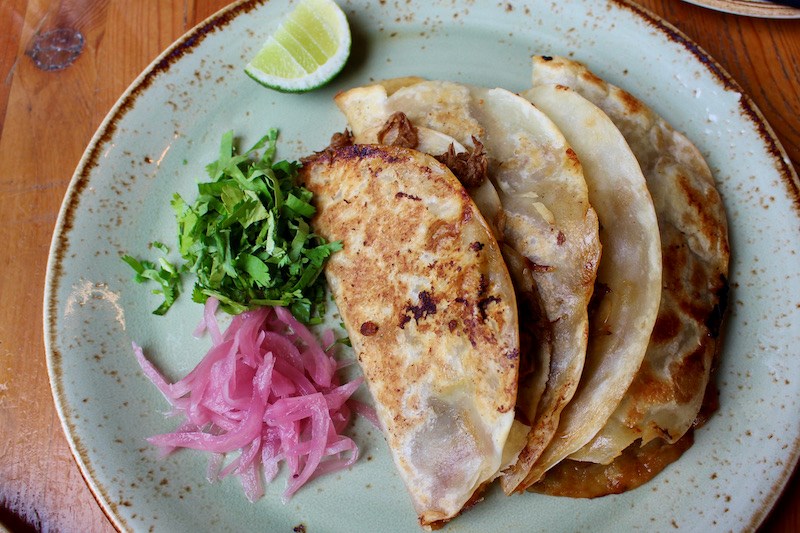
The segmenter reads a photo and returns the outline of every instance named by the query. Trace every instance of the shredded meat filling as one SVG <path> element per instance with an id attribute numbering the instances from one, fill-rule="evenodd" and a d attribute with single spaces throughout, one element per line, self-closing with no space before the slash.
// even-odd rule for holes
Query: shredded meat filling
<path id="1" fill-rule="evenodd" d="M 434 157 L 439 161 L 447 166 L 459 180 L 465 188 L 469 189 L 477 187 L 481 185 L 487 177 L 488 173 L 488 159 L 484 147 L 480 141 L 473 136 L 472 138 L 474 146 L 473 152 L 462 152 L 456 153 L 453 144 L 451 143 L 447 152 Z"/>
<path id="2" fill-rule="evenodd" d="M 354 144 L 352 132 L 346 129 L 344 132 L 337 132 L 332 135 L 329 145 L 321 151 L 316 152 L 312 155 L 301 158 L 300 161 L 304 166 L 314 161 L 323 155 L 331 153 L 337 149 L 352 145 Z"/>
<path id="3" fill-rule="evenodd" d="M 378 143 L 384 145 L 397 146 L 414 149 L 418 146 L 418 134 L 417 129 L 411 122 L 405 114 L 401 112 L 397 112 L 391 115 L 377 135 Z"/>

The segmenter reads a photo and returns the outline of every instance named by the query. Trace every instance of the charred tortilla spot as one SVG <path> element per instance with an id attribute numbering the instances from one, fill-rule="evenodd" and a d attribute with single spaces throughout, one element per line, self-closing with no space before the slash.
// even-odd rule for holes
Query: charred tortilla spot
<path id="1" fill-rule="evenodd" d="M 416 201 L 421 201 L 421 198 L 417 196 L 400 191 L 395 194 L 396 199 L 397 198 L 404 198 Z"/>
<path id="2" fill-rule="evenodd" d="M 663 403 L 673 399 L 673 391 L 663 381 L 659 379 L 657 371 L 648 361 L 644 361 L 636 377 L 630 385 L 630 393 L 646 398 L 651 401 Z M 626 417 L 630 419 L 635 419 L 641 414 L 635 411 L 626 413 Z"/>
<path id="3" fill-rule="evenodd" d="M 477 321 L 473 318 L 469 318 L 464 320 L 465 332 L 466 333 L 471 345 L 475 348 L 477 345 L 477 340 L 475 336 L 475 332 L 478 327 Z"/>
<path id="4" fill-rule="evenodd" d="M 557 236 L 557 243 L 559 246 L 564 244 L 566 242 L 566 238 L 565 234 L 561 231 L 560 230 Z"/>
<path id="5" fill-rule="evenodd" d="M 360 327 L 360 333 L 365 336 L 371 336 L 376 334 L 379 328 L 378 325 L 371 321 L 367 321 L 362 323 Z"/>
<path id="6" fill-rule="evenodd" d="M 566 150 L 566 154 L 568 161 L 572 163 L 574 165 L 579 166 L 580 162 L 578 157 L 574 150 L 571 148 L 567 148 Z"/>
<path id="7" fill-rule="evenodd" d="M 478 292 L 478 296 L 480 297 L 484 295 L 488 289 L 489 282 L 484 274 L 481 274 L 479 280 Z"/>
<path id="8" fill-rule="evenodd" d="M 680 318 L 673 312 L 665 312 L 659 313 L 651 337 L 651 342 L 661 344 L 668 342 L 676 337 L 680 333 L 682 325 Z"/>
<path id="9" fill-rule="evenodd" d="M 696 323 L 700 324 L 704 324 L 708 318 L 709 314 L 713 312 L 713 308 L 708 302 L 696 302 L 688 299 L 677 303 L 680 311 Z"/>
<path id="10" fill-rule="evenodd" d="M 671 364 L 669 369 L 672 377 L 675 400 L 679 403 L 686 403 L 692 400 L 695 394 L 705 380 L 706 370 L 705 366 L 707 360 L 706 353 L 708 349 L 714 349 L 706 343 L 703 343 L 692 353 L 680 360 L 675 361 Z"/>
<path id="11" fill-rule="evenodd" d="M 490 297 L 483 298 L 478 301 L 478 308 L 480 313 L 481 319 L 485 321 L 488 315 L 486 309 L 493 303 L 500 303 L 500 298 L 493 296 L 488 296 Z"/>
<path id="12" fill-rule="evenodd" d="M 534 262 L 527 258 L 523 258 L 525 262 L 526 266 L 530 271 L 538 273 L 544 273 L 553 271 L 554 267 L 546 265 L 541 265 Z"/>
<path id="13" fill-rule="evenodd" d="M 473 242 L 470 246 L 470 249 L 476 252 L 480 252 L 484 247 L 483 243 L 476 241 L 477 242 Z"/>
<path id="14" fill-rule="evenodd" d="M 695 218 L 700 221 L 695 226 L 695 230 L 705 237 L 710 242 L 715 243 L 719 241 L 721 236 L 718 227 L 718 222 L 714 212 L 708 206 L 720 202 L 719 197 L 714 189 L 709 189 L 704 191 L 697 186 L 697 184 L 684 174 L 679 174 L 676 179 L 678 186 L 681 190 L 688 207 L 691 208 L 691 217 L 686 216 L 689 221 Z"/>
<path id="15" fill-rule="evenodd" d="M 393 164 L 402 161 L 402 157 L 388 153 L 380 146 L 360 144 L 353 144 L 336 151 L 336 158 L 340 160 L 359 160 L 373 158 L 379 159 L 387 163 Z M 379 173 L 383 169 L 377 169 L 376 174 Z"/>
<path id="16" fill-rule="evenodd" d="M 463 208 L 461 219 L 462 224 L 468 224 L 473 218 L 473 214 L 471 206 L 471 201 L 467 192 L 465 189 L 459 191 L 462 198 L 462 202 Z"/>
<path id="17" fill-rule="evenodd" d="M 420 319 L 423 319 L 430 315 L 436 314 L 437 310 L 436 303 L 436 299 L 431 296 L 427 291 L 421 291 L 419 294 L 419 301 L 418 305 L 413 305 L 410 303 L 406 306 L 405 311 L 400 321 L 400 328 L 404 329 L 405 325 L 413 318 L 418 325 Z"/>

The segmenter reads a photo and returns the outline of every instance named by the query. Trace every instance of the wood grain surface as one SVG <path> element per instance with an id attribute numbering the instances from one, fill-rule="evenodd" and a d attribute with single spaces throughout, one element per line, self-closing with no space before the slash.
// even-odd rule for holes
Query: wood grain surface
<path id="1" fill-rule="evenodd" d="M 4 214 L 0 230 L 0 303 L 0 523 L 13 531 L 82 531 L 103 532 L 115 530 L 94 499 L 70 453 L 54 407 L 47 376 L 42 329 L 42 299 L 48 249 L 58 210 L 74 169 L 101 120 L 133 79 L 168 45 L 190 28 L 228 3 L 222 0 L 1 0 L 0 13 L 0 201 Z M 774 129 L 796 168 L 800 160 L 800 20 L 763 20 L 723 14 L 674 0 L 643 0 L 639 3 L 678 27 L 720 63 L 753 99 Z M 77 28 L 85 37 L 84 49 L 72 66 L 49 72 L 37 68 L 29 54 L 34 36 L 55 28 Z M 800 532 L 800 481 L 796 475 L 763 528 L 767 531 Z"/>

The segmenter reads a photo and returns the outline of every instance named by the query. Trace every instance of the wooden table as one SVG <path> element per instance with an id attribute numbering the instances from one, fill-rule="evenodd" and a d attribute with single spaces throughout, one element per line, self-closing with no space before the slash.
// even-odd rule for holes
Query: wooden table
<path id="1" fill-rule="evenodd" d="M 0 190 L 0 206 L 5 214 L 0 229 L 0 302 L 0 522 L 13 530 L 88 531 L 114 531 L 87 487 L 71 455 L 55 411 L 48 382 L 42 332 L 42 297 L 49 243 L 62 197 L 83 151 L 105 114 L 137 74 L 178 36 L 226 4 L 228 0 L 3 0 L 0 4 Z M 775 130 L 796 168 L 800 168 L 800 22 L 742 18 L 711 11 L 674 0 L 641 0 L 641 4 L 673 23 L 714 57 L 749 93 Z M 87 38 L 82 55 L 68 68 L 53 72 L 39 70 L 27 53 L 35 33 L 61 27 L 78 29 Z M 770 531 L 799 531 L 800 523 L 800 475 L 796 475 L 765 526 Z"/>

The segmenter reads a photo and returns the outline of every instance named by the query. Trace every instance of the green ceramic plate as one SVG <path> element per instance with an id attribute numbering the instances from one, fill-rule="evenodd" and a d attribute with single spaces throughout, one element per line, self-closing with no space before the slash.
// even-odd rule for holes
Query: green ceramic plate
<path id="1" fill-rule="evenodd" d="M 785 2 L 786 6 L 779 2 L 772 2 L 768 0 L 684 0 L 690 3 L 727 13 L 742 15 L 763 18 L 788 19 L 793 19 L 800 18 L 800 8 L 794 7 L 789 7 L 790 2 Z"/>
<path id="2" fill-rule="evenodd" d="M 381 437 L 365 423 L 356 424 L 351 433 L 362 448 L 362 459 L 349 470 L 311 483 L 285 506 L 279 501 L 285 480 L 273 482 L 262 501 L 249 504 L 235 479 L 212 485 L 205 480 L 206 460 L 201 453 L 183 452 L 161 460 L 144 437 L 173 429 L 178 422 L 160 416 L 168 405 L 141 373 L 130 349 L 131 340 L 140 343 L 169 377 L 176 378 L 191 369 L 210 343 L 190 335 L 203 310 L 185 298 L 163 318 L 151 314 L 159 299 L 131 281 L 131 270 L 119 259 L 122 253 L 142 253 L 152 240 L 174 242 L 175 226 L 169 203 L 173 191 L 191 197 L 207 163 L 215 158 L 220 134 L 233 128 L 248 145 L 272 125 L 281 129 L 280 157 L 294 158 L 325 146 L 331 134 L 346 125 L 331 100 L 336 91 L 372 80 L 410 74 L 520 90 L 529 86 L 529 56 L 535 53 L 567 55 L 587 63 L 594 71 L 641 97 L 696 143 L 711 165 L 729 213 L 733 254 L 731 315 L 718 378 L 721 391 L 720 411 L 696 436 L 696 445 L 652 482 L 627 494 L 587 501 L 528 494 L 509 498 L 492 489 L 484 502 L 446 527 L 455 532 L 512 531 L 742 530 L 756 528 L 775 501 L 797 461 L 800 426 L 800 278 L 797 175 L 758 111 L 730 77 L 676 29 L 628 1 L 567 0 L 488 3 L 443 1 L 343 2 L 354 36 L 352 56 L 345 70 L 330 86 L 310 94 L 290 95 L 268 91 L 244 75 L 243 67 L 291 4 L 278 0 L 241 2 L 212 17 L 170 47 L 136 80 L 111 111 L 87 149 L 68 189 L 53 238 L 44 302 L 47 357 L 55 401 L 73 451 L 95 495 L 119 529 L 141 531 L 289 531 L 302 524 L 307 532 L 418 531 L 415 514 Z"/>

